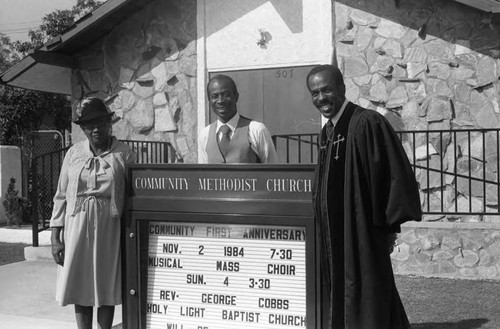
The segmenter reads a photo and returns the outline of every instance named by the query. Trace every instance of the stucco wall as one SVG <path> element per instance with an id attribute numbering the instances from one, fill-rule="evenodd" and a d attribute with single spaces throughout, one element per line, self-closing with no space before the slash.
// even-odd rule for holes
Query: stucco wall
<path id="1" fill-rule="evenodd" d="M 73 110 L 78 102 L 85 96 L 93 95 L 105 99 L 109 107 L 116 115 L 116 121 L 113 125 L 114 135 L 121 139 L 125 139 L 170 142 L 185 162 L 196 162 L 196 122 L 196 70 L 197 66 L 196 43 L 196 0 L 156 0 L 118 25 L 111 33 L 95 44 L 90 46 L 77 56 L 81 69 L 73 71 L 72 84 Z M 73 142 L 86 138 L 77 126 L 73 126 L 72 133 Z"/>
<path id="2" fill-rule="evenodd" d="M 205 2 L 203 17 L 205 22 L 204 34 L 206 38 L 206 66 L 209 71 L 268 67 L 330 62 L 332 57 L 332 41 L 331 0 L 290 0 L 284 1 L 270 0 L 210 0 Z"/>

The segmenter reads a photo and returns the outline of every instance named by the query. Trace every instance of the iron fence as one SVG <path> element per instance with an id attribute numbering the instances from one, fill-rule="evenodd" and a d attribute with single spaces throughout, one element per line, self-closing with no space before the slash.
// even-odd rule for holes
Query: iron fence
<path id="1" fill-rule="evenodd" d="M 177 153 L 171 144 L 167 142 L 153 141 L 122 140 L 121 141 L 129 145 L 136 155 L 136 163 L 175 163 L 182 162 L 182 160 Z"/>
<path id="2" fill-rule="evenodd" d="M 30 169 L 28 176 L 28 196 L 31 206 L 31 213 L 33 237 L 33 246 L 39 246 L 38 233 L 48 228 L 53 206 L 53 198 L 56 192 L 60 172 L 64 157 L 69 147 L 32 157 Z M 130 146 L 135 153 L 137 163 L 168 163 L 181 162 L 181 160 L 176 154 L 175 150 L 169 142 L 157 142 L 126 140 L 121 140 Z"/>
<path id="3" fill-rule="evenodd" d="M 39 155 L 33 157 L 31 161 L 31 168 L 28 175 L 28 196 L 31 206 L 32 233 L 33 246 L 38 246 L 38 233 L 48 228 L 49 222 L 51 215 L 53 204 L 52 200 L 55 194 L 57 187 L 59 175 L 64 157 L 69 147 Z"/>
<path id="4" fill-rule="evenodd" d="M 277 135 L 271 136 L 276 147 L 279 159 L 281 163 L 315 163 L 317 159 L 318 141 L 318 134 L 297 134 L 293 135 Z"/>
<path id="5" fill-rule="evenodd" d="M 471 129 L 451 130 L 413 131 L 397 131 L 398 135 L 413 167 L 420 189 L 422 208 L 428 220 L 438 220 L 445 217 L 449 221 L 463 220 L 462 216 L 482 216 L 472 221 L 483 221 L 486 216 L 499 216 L 500 186 L 500 129 Z M 277 135 L 273 137 L 280 159 L 286 163 L 317 163 L 318 134 L 306 135 Z"/>
<path id="6" fill-rule="evenodd" d="M 485 216 L 498 216 L 500 195 L 500 129 L 470 129 L 464 130 L 401 131 L 397 133 L 412 165 L 420 188 L 423 213 L 430 216 L 429 220 L 437 220 L 444 217 L 450 221 L 461 220 L 461 216 L 481 216 L 478 221 L 484 220 Z M 47 228 L 52 209 L 52 199 L 55 193 L 62 161 L 68 148 L 59 150 L 33 157 L 29 177 L 29 196 L 32 206 L 33 236 L 33 245 L 38 246 L 38 232 Z M 273 139 L 282 163 L 315 163 L 317 158 L 318 144 L 318 134 L 298 134 L 294 135 L 274 135 Z M 170 143 L 124 140 L 135 151 L 137 163 L 167 163 L 182 162 Z"/>
<path id="7" fill-rule="evenodd" d="M 499 161 L 500 147 L 500 129 L 469 129 L 463 130 L 404 131 L 398 133 L 403 145 L 414 168 L 415 174 L 421 190 L 423 212 L 429 215 L 446 216 L 450 220 L 456 219 L 458 215 L 474 215 L 485 216 L 498 214 L 499 210 L 500 190 L 500 165 Z"/>

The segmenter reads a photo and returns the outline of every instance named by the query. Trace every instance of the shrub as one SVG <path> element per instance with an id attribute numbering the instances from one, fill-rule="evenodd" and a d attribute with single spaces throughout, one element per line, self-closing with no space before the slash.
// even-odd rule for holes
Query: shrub
<path id="1" fill-rule="evenodd" d="M 25 218 L 29 208 L 29 203 L 27 199 L 19 196 L 19 192 L 15 188 L 15 184 L 16 180 L 13 176 L 10 181 L 2 203 L 5 209 L 5 213 L 7 221 L 7 225 L 11 225 L 15 224 L 19 227 L 22 223 Z"/>

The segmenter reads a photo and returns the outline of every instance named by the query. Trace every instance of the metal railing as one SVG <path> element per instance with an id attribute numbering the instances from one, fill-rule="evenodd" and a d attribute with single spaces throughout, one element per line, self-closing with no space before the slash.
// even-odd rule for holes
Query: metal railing
<path id="1" fill-rule="evenodd" d="M 168 142 L 150 141 L 124 140 L 120 140 L 130 146 L 136 155 L 136 163 L 178 163 L 183 161 L 176 152 L 172 145 Z"/>
<path id="2" fill-rule="evenodd" d="M 453 220 L 453 216 L 462 215 L 494 215 L 499 213 L 500 187 L 500 165 L 499 161 L 500 149 L 500 129 L 469 129 L 465 130 L 402 131 L 404 132 L 397 132 L 412 164 L 422 193 L 422 206 L 424 213 L 436 215 L 448 215 L 448 219 Z"/>
<path id="3" fill-rule="evenodd" d="M 293 135 L 273 135 L 272 138 L 278 154 L 281 163 L 315 163 L 317 159 L 318 139 L 318 134 L 295 134 Z"/>
<path id="4" fill-rule="evenodd" d="M 53 198 L 56 192 L 61 168 L 64 157 L 69 147 L 47 153 L 35 156 L 31 160 L 30 170 L 28 176 L 28 196 L 31 206 L 32 233 L 32 242 L 35 247 L 39 245 L 38 233 L 48 228 L 53 206 Z M 157 142 L 126 140 L 121 141 L 130 146 L 135 153 L 137 163 L 167 163 L 182 162 L 180 157 L 177 156 L 175 150 L 169 142 Z"/>
<path id="5" fill-rule="evenodd" d="M 30 170 L 28 174 L 28 196 L 31 206 L 32 236 L 33 246 L 39 246 L 38 233 L 48 228 L 49 220 L 51 216 L 53 204 L 53 200 L 57 187 L 59 175 L 64 157 L 69 147 L 35 156 L 31 160 Z"/>
<path id="6" fill-rule="evenodd" d="M 398 131 L 397 133 L 412 165 L 420 188 L 422 207 L 424 214 L 445 217 L 449 220 L 453 221 L 464 215 L 476 215 L 483 216 L 499 214 L 500 187 L 500 129 L 460 129 L 462 130 Z M 317 163 L 318 134 L 308 134 L 306 135 L 277 135 L 273 137 L 280 159 L 286 163 Z"/>

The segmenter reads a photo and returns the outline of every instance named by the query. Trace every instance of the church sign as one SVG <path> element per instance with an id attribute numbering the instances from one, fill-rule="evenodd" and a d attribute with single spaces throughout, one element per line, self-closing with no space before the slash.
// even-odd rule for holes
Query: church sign
<path id="1" fill-rule="evenodd" d="M 311 201 L 313 167 L 308 165 L 169 165 L 133 165 L 129 167 L 127 211 L 123 229 L 124 288 L 123 323 L 125 329 L 138 328 L 144 329 L 169 328 L 187 329 L 260 328 L 316 328 L 316 291 L 317 273 L 315 229 Z"/>

